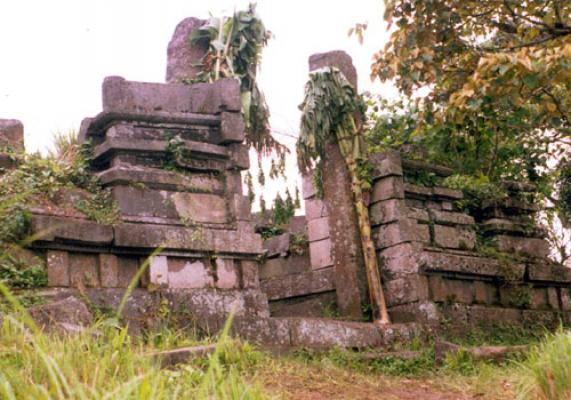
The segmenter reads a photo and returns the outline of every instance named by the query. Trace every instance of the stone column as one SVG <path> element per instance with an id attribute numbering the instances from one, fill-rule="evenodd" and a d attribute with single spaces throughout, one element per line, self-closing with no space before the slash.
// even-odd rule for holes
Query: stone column
<path id="1" fill-rule="evenodd" d="M 13 119 L 0 119 L 0 174 L 4 171 L 16 167 L 15 160 L 7 153 L 2 150 L 9 149 L 17 151 L 24 151 L 24 144 L 23 125 L 20 121 Z"/>
<path id="2" fill-rule="evenodd" d="M 166 83 L 179 83 L 186 79 L 192 79 L 200 72 L 201 68 L 196 65 L 206 53 L 208 50 L 208 43 L 203 41 L 196 43 L 191 46 L 189 39 L 191 33 L 203 25 L 207 21 L 193 17 L 188 17 L 181 21 L 177 26 L 169 44 L 167 50 L 167 60 Z"/>
<path id="3" fill-rule="evenodd" d="M 350 177 L 343 157 L 337 145 L 332 143 L 327 145 L 326 156 L 323 165 L 323 174 L 324 201 L 329 217 L 329 232 L 331 243 L 331 257 L 335 270 L 335 279 L 338 308 L 342 316 L 357 319 L 362 317 L 361 301 L 367 299 L 367 291 L 363 258 L 360 242 L 360 236 L 354 204 Z M 342 51 L 333 51 L 328 53 L 314 54 L 309 59 L 309 67 L 311 71 L 328 66 L 338 67 L 357 91 L 357 74 L 350 56 Z"/>

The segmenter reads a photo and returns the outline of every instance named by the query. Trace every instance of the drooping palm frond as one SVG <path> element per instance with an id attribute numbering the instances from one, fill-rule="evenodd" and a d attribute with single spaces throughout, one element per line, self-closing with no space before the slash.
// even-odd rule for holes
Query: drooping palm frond
<path id="1" fill-rule="evenodd" d="M 261 60 L 261 53 L 271 36 L 256 12 L 255 4 L 250 4 L 247 10 L 235 12 L 232 17 L 212 18 L 204 25 L 192 33 L 190 37 L 191 43 L 206 39 L 209 44 L 209 50 L 201 61 L 202 71 L 193 81 L 212 82 L 221 78 L 237 78 L 240 82 L 242 109 L 246 131 L 246 143 L 262 155 L 267 155 L 276 150 L 278 154 L 287 152 L 287 148 L 283 146 L 271 136 L 269 120 L 270 113 L 265 98 L 256 81 L 257 73 Z"/>
<path id="2" fill-rule="evenodd" d="M 297 143 L 298 166 L 302 172 L 306 172 L 314 167 L 325 155 L 325 145 L 332 140 L 355 136 L 355 126 L 354 113 L 360 108 L 354 88 L 337 68 L 326 67 L 312 72 L 305 88 L 305 97 L 303 102 L 299 107 L 302 112 L 299 137 Z M 352 154 L 358 159 L 361 155 L 364 145 L 358 143 L 359 154 Z"/>

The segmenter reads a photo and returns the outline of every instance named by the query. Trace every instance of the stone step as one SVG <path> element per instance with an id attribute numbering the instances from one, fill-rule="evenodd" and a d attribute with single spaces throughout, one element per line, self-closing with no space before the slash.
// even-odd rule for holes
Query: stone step
<path id="1" fill-rule="evenodd" d="M 371 323 L 346 321 L 321 318 L 259 318 L 257 319 L 235 319 L 232 329 L 233 334 L 237 335 L 246 340 L 265 346 L 283 348 L 303 348 L 321 350 L 338 347 L 352 349 L 377 348 L 381 347 L 388 348 L 400 342 L 407 342 L 415 338 L 425 341 L 429 333 L 426 328 L 418 324 L 391 324 L 382 326 Z"/>

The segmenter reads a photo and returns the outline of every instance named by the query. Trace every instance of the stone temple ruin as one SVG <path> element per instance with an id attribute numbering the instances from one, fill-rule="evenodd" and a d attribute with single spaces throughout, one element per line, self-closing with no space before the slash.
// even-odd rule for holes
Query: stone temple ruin
<path id="1" fill-rule="evenodd" d="M 133 329 L 150 329 L 165 317 L 159 310 L 166 301 L 170 312 L 206 331 L 218 331 L 232 309 L 237 313 L 233 331 L 251 340 L 279 346 L 329 346 L 364 347 L 384 345 L 397 338 L 421 335 L 449 320 L 462 327 L 498 322 L 556 324 L 561 320 L 571 323 L 571 270 L 548 261 L 549 246 L 542 231 L 530 222 L 537 211 L 521 194 L 535 189 L 525 184 L 508 184 L 511 196 L 503 202 L 487 204 L 477 217 L 461 211 L 455 205 L 463 193 L 448 188 L 419 186 L 406 181 L 407 173 L 425 171 L 444 177 L 453 173 L 450 169 L 409 160 L 394 151 L 374 155 L 374 185 L 370 198 L 370 213 L 392 325 L 382 327 L 361 322 L 368 296 L 349 179 L 338 150 L 332 144 L 324 167 L 324 198 L 318 198 L 310 177 L 303 177 L 303 193 L 306 215 L 292 218 L 286 232 L 263 242 L 259 233 L 265 222 L 251 214 L 249 201 L 242 191 L 241 171 L 249 169 L 248 149 L 245 144 L 238 81 L 231 79 L 188 85 L 177 82 L 197 73 L 192 65 L 204 54 L 205 48 L 188 46 L 187 35 L 202 22 L 191 17 L 179 23 L 168 49 L 167 83 L 130 82 L 120 77 L 106 77 L 102 87 L 102 112 L 81 122 L 80 140 L 94 143 L 92 166 L 121 209 L 122 224 L 104 225 L 54 209 L 33 208 L 33 232 L 40 237 L 29 248 L 46 261 L 51 296 L 57 299 L 82 291 L 97 305 L 116 308 L 125 289 L 145 260 L 159 248 L 160 253 L 151 257 L 147 273 L 142 276 L 128 302 L 125 317 Z M 355 86 L 357 75 L 349 57 L 341 51 L 311 56 L 310 69 L 336 65 Z M 521 255 L 516 263 L 480 254 L 476 248 L 476 230 L 497 243 L 498 250 Z M 23 126 L 16 120 L 1 120 L 0 141 L 23 148 Z M 307 236 L 308 248 L 294 248 L 294 237 Z M 168 140 L 176 135 L 182 137 L 174 155 Z M 13 168 L 9 158 L 0 153 L 0 168 Z"/>

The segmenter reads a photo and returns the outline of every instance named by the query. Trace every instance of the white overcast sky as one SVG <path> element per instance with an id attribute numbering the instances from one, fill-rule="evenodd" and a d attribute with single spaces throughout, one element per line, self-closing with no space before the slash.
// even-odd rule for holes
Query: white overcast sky
<path id="1" fill-rule="evenodd" d="M 166 47 L 177 23 L 188 16 L 207 18 L 210 12 L 216 15 L 229 14 L 235 9 L 245 8 L 249 1 L 231 0 L 198 1 L 194 0 L 3 0 L 0 5 L 0 118 L 15 118 L 24 122 L 26 147 L 29 152 L 49 148 L 54 132 L 78 129 L 81 119 L 101 112 L 101 84 L 105 76 L 116 75 L 135 81 L 164 82 L 166 66 Z M 343 49 L 352 56 L 359 74 L 359 88 L 394 97 L 395 91 L 392 87 L 372 84 L 368 76 L 372 54 L 384 45 L 388 36 L 382 20 L 383 0 L 258 0 L 258 11 L 267 26 L 275 35 L 264 52 L 260 80 L 260 84 L 267 97 L 272 116 L 272 126 L 275 131 L 296 136 L 299 122 L 298 105 L 302 101 L 304 84 L 307 78 L 307 59 L 312 53 Z M 348 28 L 359 22 L 369 22 L 364 45 L 358 45 L 356 38 L 347 37 Z M 295 140 L 286 136 L 275 135 L 291 147 Z"/>

